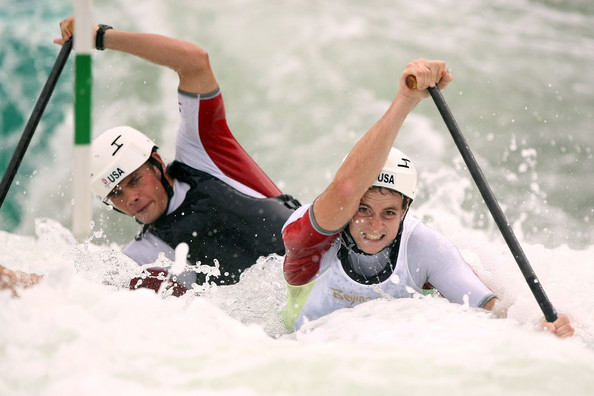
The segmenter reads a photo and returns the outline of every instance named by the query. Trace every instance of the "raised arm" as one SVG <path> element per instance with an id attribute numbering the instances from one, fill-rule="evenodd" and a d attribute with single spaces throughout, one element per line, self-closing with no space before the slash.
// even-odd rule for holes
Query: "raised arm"
<path id="1" fill-rule="evenodd" d="M 183 91 L 202 94 L 214 91 L 218 85 L 210 66 L 209 59 L 207 51 L 192 43 L 182 40 L 156 34 L 128 32 L 114 29 L 107 29 L 104 35 L 104 45 L 106 49 L 116 50 L 140 57 L 156 64 L 168 67 L 177 72 L 180 81 L 178 86 Z M 61 45 L 72 37 L 73 31 L 74 17 L 70 17 L 60 22 L 61 33 L 62 37 L 54 40 L 54 42 Z M 93 25 L 92 29 L 94 36 L 93 42 L 94 44 L 99 25 Z"/>
<path id="2" fill-rule="evenodd" d="M 443 61 L 435 61 L 420 59 L 408 64 L 400 78 L 399 92 L 386 112 L 357 143 L 350 152 L 340 167 L 331 183 L 316 200 L 313 207 L 316 223 L 325 230 L 332 231 L 338 230 L 348 223 L 357 210 L 361 198 L 379 174 L 400 129 L 409 112 L 424 98 L 429 96 L 427 87 L 434 86 L 439 82 L 439 89 L 444 89 L 453 79 L 452 75 L 448 72 Z M 417 87 L 413 90 L 407 87 L 405 78 L 413 74 L 417 79 Z"/>

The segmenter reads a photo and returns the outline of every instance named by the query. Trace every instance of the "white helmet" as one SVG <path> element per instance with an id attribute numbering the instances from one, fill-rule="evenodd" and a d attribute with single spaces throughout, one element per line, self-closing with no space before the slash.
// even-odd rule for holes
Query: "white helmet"
<path id="1" fill-rule="evenodd" d="M 155 144 L 152 140 L 139 131 L 129 126 L 120 126 L 108 130 L 93 140 L 91 150 L 92 154 L 90 167 L 91 171 L 90 178 L 91 190 L 99 199 L 104 200 L 114 187 L 119 183 L 128 175 L 136 170 L 150 158 Z"/>
<path id="2" fill-rule="evenodd" d="M 416 194 L 417 178 L 417 173 L 414 165 L 407 155 L 395 148 L 391 148 L 390 152 L 382 170 L 372 185 L 385 188 L 399 192 L 409 198 L 414 200 Z"/>

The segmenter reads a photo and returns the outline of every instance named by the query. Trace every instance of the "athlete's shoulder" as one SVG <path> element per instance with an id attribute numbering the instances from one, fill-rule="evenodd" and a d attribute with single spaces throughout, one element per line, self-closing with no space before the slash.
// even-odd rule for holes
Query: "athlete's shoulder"
<path id="1" fill-rule="evenodd" d="M 416 217 L 409 214 L 405 217 L 404 222 L 404 227 L 410 229 L 408 230 L 413 230 L 419 225 L 423 225 L 423 223 L 417 218 Z"/>
<path id="2" fill-rule="evenodd" d="M 283 226 L 283 230 L 292 223 L 293 223 L 300 220 L 300 219 L 304 219 L 308 220 L 308 216 L 305 216 L 312 205 L 310 202 L 309 204 L 307 204 L 303 205 L 295 210 L 287 220 Z"/>

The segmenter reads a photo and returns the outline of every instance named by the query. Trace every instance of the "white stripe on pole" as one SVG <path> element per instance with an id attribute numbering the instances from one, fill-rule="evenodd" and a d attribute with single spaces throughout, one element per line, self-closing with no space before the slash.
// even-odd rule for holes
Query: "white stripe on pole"
<path id="1" fill-rule="evenodd" d="M 82 53 L 90 54 L 94 47 L 92 44 L 92 39 L 94 35 L 92 31 L 92 0 L 75 0 L 74 3 L 75 16 L 74 33 L 75 40 L 74 43 L 74 49 L 77 55 L 84 54 Z"/>
<path id="2" fill-rule="evenodd" d="M 89 176 L 90 172 L 89 159 L 91 155 L 90 145 L 84 145 L 78 144 L 74 146 L 74 152 L 73 159 L 74 163 L 73 178 L 73 233 L 77 240 L 82 241 L 89 237 L 91 229 L 92 215 L 92 197 L 89 186 Z"/>
<path id="3" fill-rule="evenodd" d="M 89 186 L 90 164 L 91 114 L 91 97 L 92 83 L 91 62 L 92 40 L 94 36 L 92 29 L 92 0 L 74 0 L 75 19 L 74 28 L 75 74 L 75 137 L 73 173 L 73 234 L 79 240 L 85 240 L 90 235 L 92 216 L 92 199 Z"/>

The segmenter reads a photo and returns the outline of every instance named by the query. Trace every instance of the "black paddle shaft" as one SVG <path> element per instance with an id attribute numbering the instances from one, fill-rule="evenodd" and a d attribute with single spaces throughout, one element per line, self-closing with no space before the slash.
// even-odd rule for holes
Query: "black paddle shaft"
<path id="1" fill-rule="evenodd" d="M 72 48 L 72 39 L 69 39 L 62 47 L 52 70 L 28 121 L 13 155 L 0 184 L 0 207 L 1 207 L 22 160 L 49 100 L 53 92 L 59 77 L 67 60 Z"/>
<path id="2" fill-rule="evenodd" d="M 557 313 L 547 296 L 543 288 L 524 253 L 511 227 L 498 203 L 470 149 L 440 91 L 437 87 L 429 87 L 428 89 L 454 140 L 484 200 L 525 278 L 545 317 L 548 322 L 554 322 L 557 318 Z"/>

